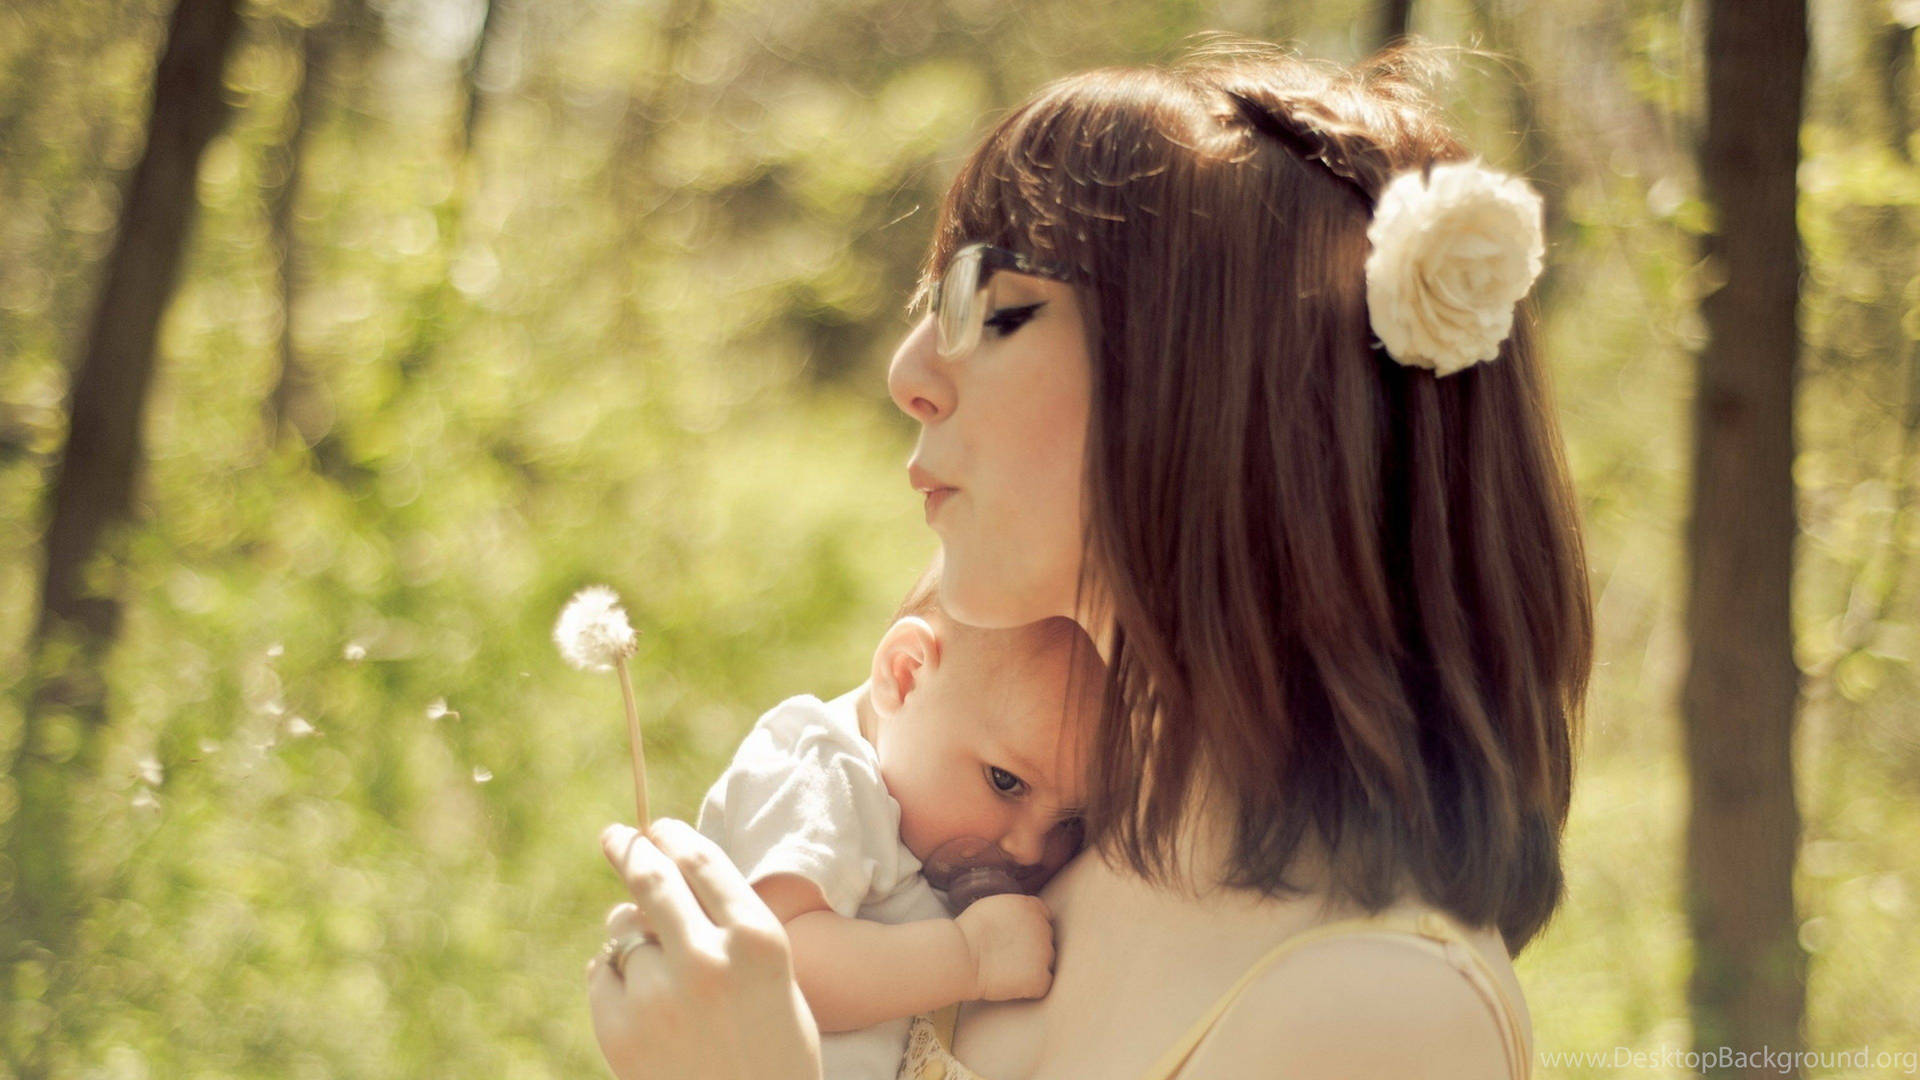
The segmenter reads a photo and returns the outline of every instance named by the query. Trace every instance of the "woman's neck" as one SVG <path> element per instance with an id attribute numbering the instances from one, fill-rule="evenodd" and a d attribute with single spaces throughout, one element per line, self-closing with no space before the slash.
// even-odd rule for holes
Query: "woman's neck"
<path id="1" fill-rule="evenodd" d="M 1266 894 L 1253 887 L 1231 887 L 1221 884 L 1234 864 L 1235 817 L 1225 799 L 1194 800 L 1181 820 L 1171 847 L 1176 880 L 1158 885 L 1135 873 L 1117 854 L 1111 867 L 1089 865 L 1069 887 L 1074 890 L 1074 902 L 1118 917 L 1145 919 L 1148 926 L 1165 919 L 1192 920 L 1198 911 L 1230 933 L 1282 919 L 1315 921 L 1361 914 L 1360 907 L 1349 901 L 1336 902 L 1332 896 L 1333 877 L 1324 844 L 1309 830 L 1297 845 L 1283 876 L 1298 892 Z M 1090 850 L 1074 861 L 1101 862 L 1100 853 Z"/>

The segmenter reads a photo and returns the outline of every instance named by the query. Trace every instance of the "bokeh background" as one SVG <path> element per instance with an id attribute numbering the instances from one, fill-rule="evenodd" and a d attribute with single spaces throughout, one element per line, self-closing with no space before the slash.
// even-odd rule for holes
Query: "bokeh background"
<path id="1" fill-rule="evenodd" d="M 756 714 L 792 693 L 836 694 L 858 682 L 891 607 L 936 548 L 902 469 L 914 437 L 882 383 L 941 190 L 973 136 L 1045 79 L 1090 65 L 1171 59 L 1195 31 L 1228 30 L 1351 61 L 1378 44 L 1375 2 L 847 0 L 250 0 L 220 93 L 233 111 L 201 162 L 194 224 L 158 344 L 134 523 L 123 535 L 125 623 L 102 669 L 110 721 L 70 790 L 74 872 L 87 902 L 70 952 L 19 965 L 0 1005 L 0 1056 L 65 1077 L 598 1077 L 582 970 L 621 891 L 596 846 L 601 825 L 633 816 L 617 682 L 565 667 L 548 637 L 564 599 L 589 582 L 615 587 L 642 635 L 632 670 L 649 746 L 654 812 L 686 817 Z M 1587 531 L 1600 646 L 1566 845 L 1570 897 L 1549 931 L 1518 959 L 1542 1052 L 1661 1053 L 1687 1045 L 1687 932 L 1678 895 L 1686 787 L 1678 728 L 1681 554 L 1693 357 L 1704 341 L 1695 147 L 1702 121 L 1701 5 L 1650 0 L 1417 0 L 1414 33 L 1489 50 L 1460 56 L 1449 92 L 1456 121 L 1491 164 L 1530 176 L 1549 201 L 1551 271 L 1542 286 L 1545 340 Z M 1912 0 L 1814 0 L 1799 214 L 1805 243 L 1794 631 L 1807 693 L 1794 748 L 1804 833 L 1795 887 L 1809 969 L 1807 1045 L 1907 1052 L 1907 1064 L 1829 1075 L 1908 1076 L 1920 1044 L 1920 709 L 1915 692 L 1920 275 Z M 65 394 L 147 122 L 166 0 L 8 0 L 0 9 L 0 689 L 0 750 L 18 752 L 50 483 L 66 431 Z M 1679 1066 L 1542 1063 L 1542 1077 L 1684 1076 Z M 38 735 L 54 761 L 94 737 L 69 718 Z M 0 829 L 21 803 L 10 777 L 0 780 Z M 1 864 L 0 908 L 20 901 Z"/>

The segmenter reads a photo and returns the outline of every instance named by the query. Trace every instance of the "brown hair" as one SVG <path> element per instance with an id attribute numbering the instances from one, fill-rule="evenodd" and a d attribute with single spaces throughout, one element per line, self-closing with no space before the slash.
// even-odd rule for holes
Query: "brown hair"
<path id="1" fill-rule="evenodd" d="M 1372 203 L 1394 172 L 1470 156 L 1417 84 L 1440 67 L 1434 48 L 1403 44 L 1348 70 L 1265 43 L 1226 39 L 1198 47 L 1170 66 L 1101 68 L 1052 81 L 998 124 L 962 164 L 944 202 L 916 302 L 961 243 L 981 240 L 1077 268 L 1093 371 L 1087 474 L 1087 579 L 1113 609 L 1106 696 L 1089 778 L 1088 837 L 1150 880 L 1163 880 L 1196 776 L 1218 785 L 1236 822 L 1225 885 L 1297 894 L 1284 875 L 1309 834 L 1331 855 L 1331 893 L 1374 911 L 1396 899 L 1402 882 L 1471 925 L 1495 924 L 1516 953 L 1546 924 L 1564 892 L 1559 848 L 1592 649 L 1591 604 L 1577 510 L 1528 299 L 1497 359 L 1444 377 L 1393 362 L 1370 335 L 1363 272 Z"/>

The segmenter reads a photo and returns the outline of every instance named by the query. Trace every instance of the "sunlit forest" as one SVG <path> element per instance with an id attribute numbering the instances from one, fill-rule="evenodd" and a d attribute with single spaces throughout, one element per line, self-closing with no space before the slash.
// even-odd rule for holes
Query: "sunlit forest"
<path id="1" fill-rule="evenodd" d="M 1379 46 L 1381 5 L 1361 0 L 1274 3 L 682 0 L 249 0 L 217 89 L 226 113 L 193 178 L 195 208 L 155 346 L 131 516 L 82 572 L 125 604 L 114 643 L 95 669 L 105 722 L 56 712 L 24 742 L 33 652 L 53 474 L 69 429 L 67 399 L 147 125 L 172 0 L 6 0 L 0 22 L 0 761 L 31 752 L 68 767 L 61 798 L 81 912 L 67 947 L 18 957 L 0 995 L 0 1077 L 601 1077 L 582 975 L 620 890 L 595 836 L 634 810 L 618 684 L 564 664 L 550 634 L 566 597 L 592 582 L 617 589 L 640 635 L 632 670 L 657 814 L 687 818 L 756 715 L 793 693 L 837 694 L 859 682 L 894 604 L 937 549 L 903 469 L 916 432 L 883 385 L 941 194 L 960 157 L 990 121 L 1050 77 L 1098 64 L 1169 61 L 1197 31 L 1228 30 L 1351 61 Z M 1411 32 L 1462 47 L 1446 94 L 1454 120 L 1489 164 L 1528 176 L 1548 200 L 1542 327 L 1586 532 L 1599 645 L 1566 839 L 1568 899 L 1540 940 L 1518 956 L 1544 1077 L 1691 1075 L 1659 1054 L 1688 1044 L 1689 937 L 1680 889 L 1687 783 L 1677 707 L 1694 360 L 1706 337 L 1697 302 L 1718 283 L 1695 243 L 1712 224 L 1694 157 L 1703 115 L 1702 3 L 1651 0 L 1417 0 Z M 1793 892 L 1806 972 L 1806 1046 L 1897 1055 L 1820 1076 L 1912 1076 L 1920 1039 L 1920 618 L 1914 562 L 1920 551 L 1920 100 L 1913 0 L 1814 0 L 1798 181 L 1802 243 L 1793 626 L 1804 697 L 1792 747 L 1801 832 Z M 40 845 L 12 774 L 0 779 L 0 910 L 19 904 L 20 861 Z"/>

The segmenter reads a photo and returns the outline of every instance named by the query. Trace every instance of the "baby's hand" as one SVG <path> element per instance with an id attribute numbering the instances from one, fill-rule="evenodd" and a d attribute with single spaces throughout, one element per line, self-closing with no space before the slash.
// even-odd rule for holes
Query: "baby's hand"
<path id="1" fill-rule="evenodd" d="M 956 919 L 968 946 L 975 973 L 973 999 L 992 1001 L 1042 997 L 1049 991 L 1054 957 L 1053 931 L 1048 908 L 1038 897 L 1013 892 L 987 896 L 969 905 Z"/>

